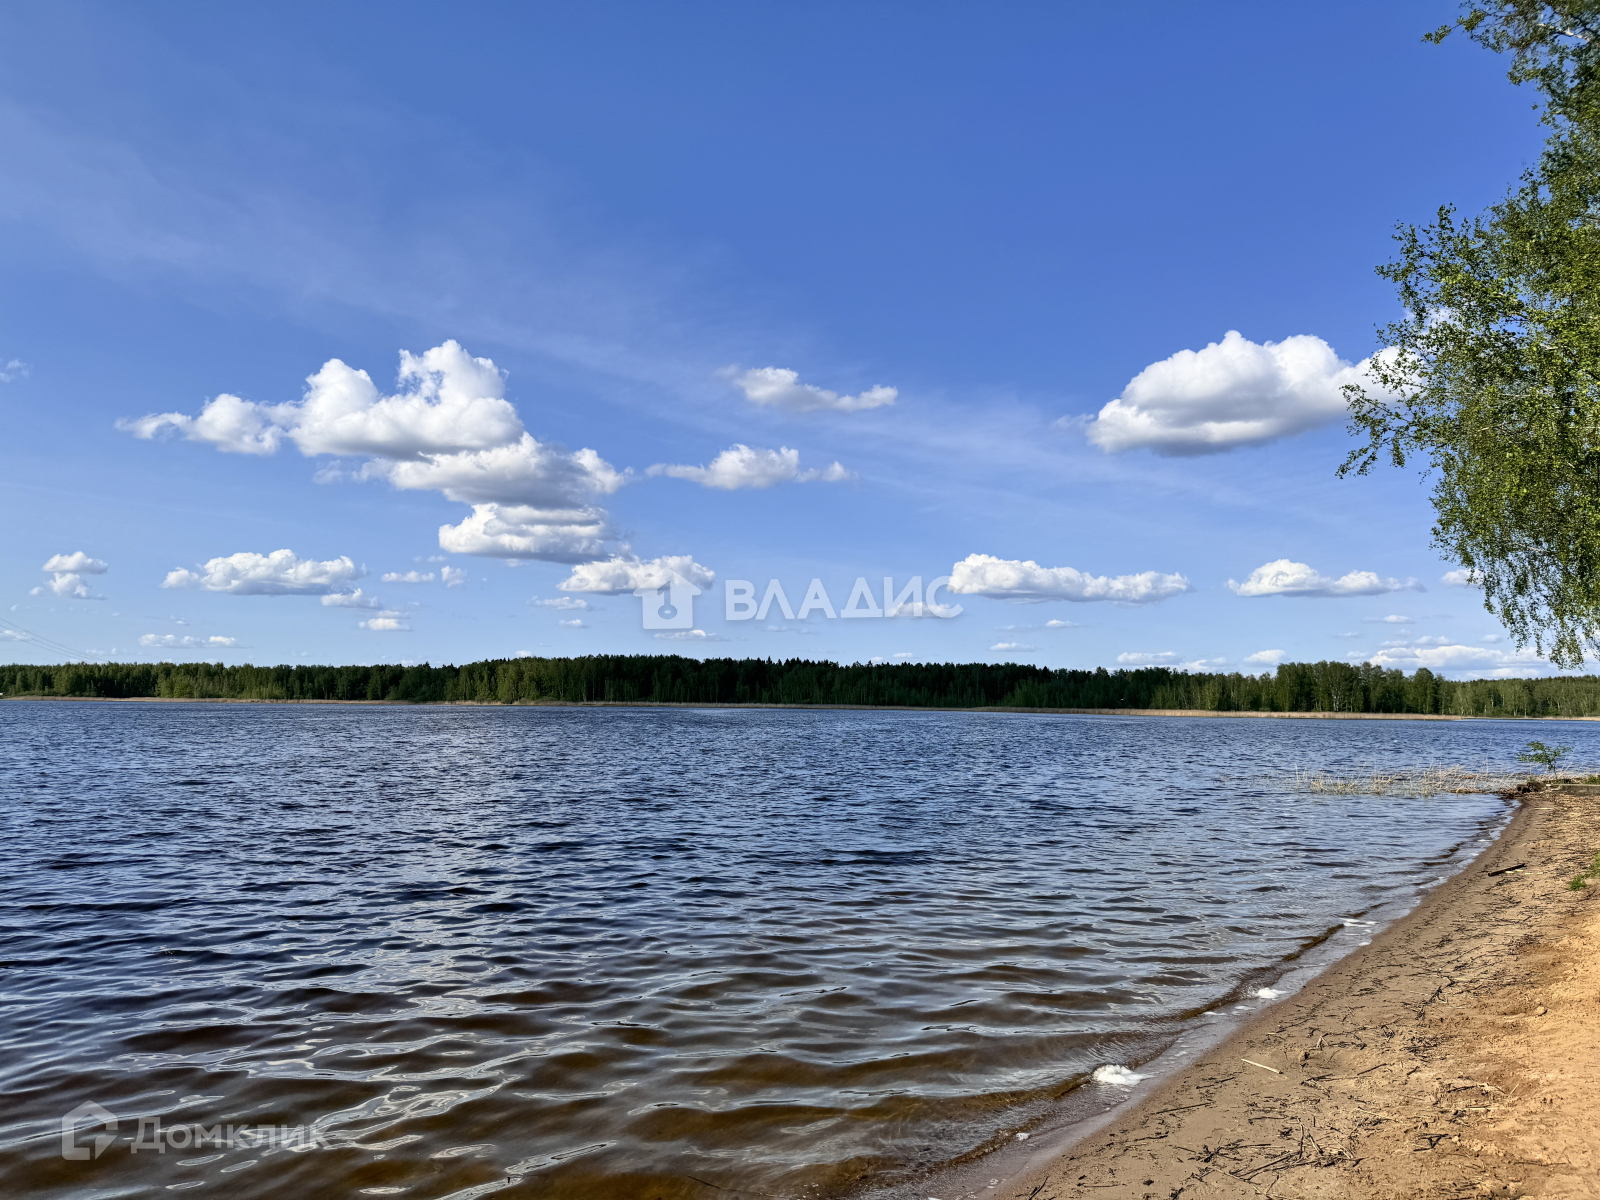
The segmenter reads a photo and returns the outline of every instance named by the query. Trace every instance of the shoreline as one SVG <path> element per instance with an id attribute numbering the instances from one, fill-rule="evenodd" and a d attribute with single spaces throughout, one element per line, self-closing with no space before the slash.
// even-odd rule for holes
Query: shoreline
<path id="1" fill-rule="evenodd" d="M 1497 838 L 1465 868 L 1429 892 L 1413 910 L 1172 1072 L 1103 1113 L 939 1173 L 897 1193 L 954 1200 L 983 1196 L 1019 1200 L 1159 1200 L 1194 1197 L 1600 1196 L 1600 1134 L 1592 1121 L 1600 1079 L 1600 955 L 1600 879 L 1577 891 L 1566 886 L 1600 851 L 1600 798 L 1544 790 L 1529 794 Z"/>
<path id="2" fill-rule="evenodd" d="M 0 695 L 0 703 L 12 701 L 33 702 L 286 705 L 420 708 L 487 707 L 553 708 L 771 710 L 1013 714 L 1282 719 L 1295 720 L 1496 721 L 1560 722 L 1600 721 L 1600 716 L 1540 716 L 1354 712 L 1107 708 L 1058 708 L 1003 706 L 950 707 L 878 705 L 638 701 L 430 701 L 298 699 L 218 697 L 131 697 Z"/>

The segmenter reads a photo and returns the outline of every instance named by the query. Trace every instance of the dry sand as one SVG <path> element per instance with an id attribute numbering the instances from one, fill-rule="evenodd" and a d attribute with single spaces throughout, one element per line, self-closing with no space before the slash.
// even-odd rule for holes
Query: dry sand
<path id="1" fill-rule="evenodd" d="M 1566 886 L 1600 851 L 1600 798 L 1544 792 L 1532 795 L 1502 837 L 1466 871 L 1438 888 L 1411 914 L 1137 1100 L 1063 1153 L 977 1187 L 924 1192 L 948 1200 L 974 1195 L 1022 1200 L 1237 1197 L 1341 1197 L 1600 1196 L 1600 930 L 1600 880 L 1577 892 Z M 1489 873 L 1521 863 L 1527 868 L 1499 875 Z"/>

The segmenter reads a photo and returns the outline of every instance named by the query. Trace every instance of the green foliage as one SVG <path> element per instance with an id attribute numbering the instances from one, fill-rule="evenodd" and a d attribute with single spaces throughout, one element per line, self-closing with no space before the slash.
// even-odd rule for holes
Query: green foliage
<path id="1" fill-rule="evenodd" d="M 1568 746 L 1551 746 L 1541 741 L 1529 740 L 1524 752 L 1517 755 L 1517 761 L 1526 763 L 1541 764 L 1545 766 L 1547 772 L 1552 771 L 1562 758 L 1566 756 L 1572 748 Z"/>
<path id="2" fill-rule="evenodd" d="M 1190 673 L 1157 667 L 1128 670 L 1055 670 L 1019 664 L 917 664 L 845 665 L 812 660 L 714 659 L 638 655 L 491 660 L 455 666 L 229 666 L 205 663 L 20 665 L 0 666 L 0 694 L 26 696 L 349 702 L 800 704 L 956 708 L 990 707 L 1292 712 L 1409 713 L 1507 717 L 1600 715 L 1600 676 L 1450 681 L 1423 668 L 1414 673 L 1339 662 L 1285 663 L 1272 675 Z"/>
<path id="3" fill-rule="evenodd" d="M 1595 69 L 1600 50 L 1595 41 L 1600 32 L 1600 5 L 1591 0 L 1492 0 L 1484 5 L 1468 0 L 1454 26 L 1443 25 L 1422 38 L 1438 45 L 1458 27 L 1477 42 L 1498 53 L 1511 52 L 1513 56 L 1508 76 L 1514 84 L 1531 83 L 1550 101 L 1547 119 L 1554 125 L 1582 107 L 1596 79 Z"/>
<path id="4" fill-rule="evenodd" d="M 1569 890 L 1577 891 L 1586 887 L 1590 879 L 1600 875 L 1600 853 L 1596 853 L 1585 873 L 1573 877 L 1568 884 Z"/>
<path id="5" fill-rule="evenodd" d="M 1469 9 L 1457 24 L 1482 45 L 1513 54 L 1511 79 L 1534 84 L 1546 98 L 1543 119 L 1553 128 L 1542 157 L 1503 201 L 1468 222 L 1444 205 L 1431 225 L 1399 227 L 1399 259 L 1378 269 L 1396 287 L 1406 315 L 1380 332 L 1385 347 L 1373 362 L 1380 394 L 1349 386 L 1352 432 L 1366 439 L 1339 470 L 1364 474 L 1383 458 L 1400 467 L 1420 456 L 1433 471 L 1434 544 L 1477 576 L 1489 607 L 1522 646 L 1530 641 L 1559 665 L 1574 666 L 1600 646 L 1600 313 L 1600 40 L 1600 2 L 1503 0 Z M 1447 26 L 1428 36 L 1435 42 L 1450 34 Z"/>

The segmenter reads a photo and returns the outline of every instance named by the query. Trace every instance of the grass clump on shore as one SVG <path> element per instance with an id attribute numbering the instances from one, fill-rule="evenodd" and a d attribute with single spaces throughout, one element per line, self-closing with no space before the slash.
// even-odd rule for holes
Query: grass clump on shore
<path id="1" fill-rule="evenodd" d="M 1587 886 L 1590 879 L 1600 876 L 1600 853 L 1597 853 L 1585 872 L 1573 877 L 1568 884 L 1569 890 L 1576 891 L 1581 890 Z"/>

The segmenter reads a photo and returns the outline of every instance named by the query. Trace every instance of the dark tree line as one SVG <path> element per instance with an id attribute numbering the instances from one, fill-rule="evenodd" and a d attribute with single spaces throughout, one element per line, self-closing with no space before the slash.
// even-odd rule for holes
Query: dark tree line
<path id="1" fill-rule="evenodd" d="M 0 665 L 0 689 L 6 696 L 212 698 L 255 700 L 520 703 L 639 703 L 849 705 L 948 708 L 996 707 L 1173 709 L 1214 711 L 1373 712 L 1508 716 L 1600 716 L 1600 676 L 1450 681 L 1424 668 L 1413 673 L 1337 662 L 1285 663 L 1271 675 L 1191 673 L 1156 667 L 1121 670 L 1057 670 L 1017 664 L 915 664 L 847 665 L 811 660 L 714 659 L 637 655 L 491 660 L 455 666 L 231 666 L 209 663 Z"/>

